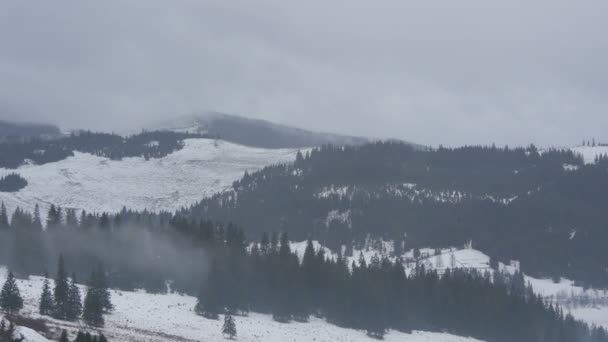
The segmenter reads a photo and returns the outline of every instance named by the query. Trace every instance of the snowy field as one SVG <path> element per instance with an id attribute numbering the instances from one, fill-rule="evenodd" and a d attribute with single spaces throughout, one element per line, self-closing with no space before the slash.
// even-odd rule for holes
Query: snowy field
<path id="1" fill-rule="evenodd" d="M 4 201 L 10 213 L 18 206 L 32 211 L 37 202 L 44 210 L 52 203 L 67 208 L 83 209 L 89 212 L 118 212 L 125 206 L 130 209 L 157 211 L 173 211 L 192 204 L 206 197 L 230 188 L 233 181 L 240 179 L 245 171 L 252 172 L 268 165 L 295 161 L 296 149 L 269 149 L 253 148 L 212 139 L 187 139 L 184 148 L 160 159 L 128 158 L 118 161 L 83 153 L 75 152 L 75 156 L 61 161 L 42 165 L 24 165 L 17 170 L 28 182 L 28 186 L 16 193 L 0 193 L 0 201 Z M 0 168 L 0 177 L 15 171 Z"/>
<path id="2" fill-rule="evenodd" d="M 213 342 L 225 340 L 221 333 L 222 320 L 208 320 L 193 313 L 196 298 L 177 294 L 159 295 L 135 292 L 112 291 L 112 301 L 116 308 L 115 313 L 106 316 L 106 326 L 102 332 L 112 341 L 129 342 L 133 341 L 144 342 L 178 341 L 183 342 Z M 273 321 L 271 316 L 253 313 L 246 317 L 235 317 L 238 333 L 237 340 L 247 342 L 259 341 L 270 342 L 372 342 L 377 340 L 367 337 L 364 331 L 340 328 L 327 323 L 321 319 L 311 318 L 310 323 L 295 323 L 283 324 Z M 391 331 L 384 339 L 389 342 L 473 342 L 478 340 L 446 334 L 415 331 L 411 334 Z M 43 279 L 39 277 L 32 277 L 28 280 L 18 280 L 18 285 L 25 300 L 25 307 L 21 314 L 35 318 L 41 318 L 37 311 L 38 301 L 41 291 Z M 54 334 L 59 334 L 60 329 L 68 329 L 73 335 L 80 328 L 85 328 L 77 323 L 69 323 L 49 319 L 49 325 L 56 328 Z M 6 270 L 0 267 L 0 282 L 3 283 L 6 277 Z M 30 341 L 38 342 L 45 341 L 33 337 Z M 80 292 L 85 292 L 83 286 Z"/>
<path id="3" fill-rule="evenodd" d="M 578 146 L 571 149 L 573 152 L 582 156 L 586 164 L 590 164 L 594 163 L 596 157 L 602 155 L 608 155 L 608 146 Z"/>

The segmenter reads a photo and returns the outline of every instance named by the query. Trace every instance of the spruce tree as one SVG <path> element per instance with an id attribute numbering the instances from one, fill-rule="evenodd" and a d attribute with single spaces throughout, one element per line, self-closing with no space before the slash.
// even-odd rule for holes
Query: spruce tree
<path id="1" fill-rule="evenodd" d="M 42 224 L 40 214 L 40 209 L 38 204 L 35 205 L 33 220 L 32 223 L 33 228 L 37 230 L 42 230 Z"/>
<path id="2" fill-rule="evenodd" d="M 58 262 L 58 268 L 57 275 L 55 279 L 54 297 L 55 303 L 55 308 L 54 317 L 60 319 L 67 319 L 69 310 L 69 285 L 67 277 L 67 273 L 65 269 L 64 258 L 60 254 Z"/>
<path id="3" fill-rule="evenodd" d="M 77 320 L 82 313 L 82 304 L 80 291 L 76 283 L 75 273 L 73 275 L 69 286 L 68 299 L 68 306 L 67 319 L 72 321 Z"/>
<path id="4" fill-rule="evenodd" d="M 84 302 L 83 317 L 84 322 L 91 326 L 97 327 L 101 327 L 104 325 L 103 310 L 103 302 L 97 283 L 98 278 L 94 271 L 90 278 L 87 291 Z"/>
<path id="5" fill-rule="evenodd" d="M 43 286 L 42 292 L 39 303 L 39 311 L 41 315 L 46 315 L 48 316 L 54 314 L 54 301 L 49 282 L 48 275 L 49 274 L 45 273 L 45 280 Z"/>
<path id="6" fill-rule="evenodd" d="M 195 308 L 196 313 L 209 319 L 213 319 L 217 320 L 219 318 L 219 314 L 223 308 L 221 297 L 222 299 L 222 280 L 221 282 L 222 275 L 215 261 L 212 264 L 207 280 L 200 290 L 197 297 L 197 302 Z"/>
<path id="7" fill-rule="evenodd" d="M 96 272 L 95 271 L 96 278 L 94 281 L 96 287 L 99 294 L 102 305 L 102 308 L 105 313 L 113 312 L 114 307 L 111 301 L 111 294 L 109 290 L 107 278 L 105 269 L 103 264 L 98 264 Z"/>
<path id="8" fill-rule="evenodd" d="M 70 342 L 68 337 L 67 332 L 65 329 L 63 329 L 60 337 L 59 342 Z"/>
<path id="9" fill-rule="evenodd" d="M 223 326 L 222 331 L 223 334 L 228 336 L 230 339 L 234 339 L 234 338 L 237 334 L 236 325 L 234 319 L 231 315 L 227 314 L 226 314 L 224 318 L 224 322 Z"/>
<path id="10" fill-rule="evenodd" d="M 86 342 L 86 336 L 82 331 L 78 331 L 76 338 L 75 337 L 74 342 Z"/>
<path id="11" fill-rule="evenodd" d="M 8 217 L 7 210 L 3 201 L 1 204 L 0 202 L 0 230 L 5 230 L 10 228 Z"/>
<path id="12" fill-rule="evenodd" d="M 13 273 L 9 271 L 8 277 L 0 293 L 0 307 L 6 312 L 10 314 L 14 314 L 23 308 L 23 300 L 20 294 L 20 292 L 15 280 Z"/>

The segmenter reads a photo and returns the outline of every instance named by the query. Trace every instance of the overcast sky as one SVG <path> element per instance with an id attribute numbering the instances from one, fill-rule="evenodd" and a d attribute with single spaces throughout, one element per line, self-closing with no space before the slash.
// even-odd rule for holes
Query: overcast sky
<path id="1" fill-rule="evenodd" d="M 431 145 L 455 145 L 479 143 L 560 145 L 577 144 L 584 138 L 608 139 L 608 1 L 517 0 L 501 1 L 344 1 L 226 0 L 166 1 L 152 0 L 130 1 L 26 1 L 0 1 L 0 118 L 54 122 L 65 128 L 119 129 L 200 111 L 211 110 L 265 119 L 310 129 L 368 136 L 400 138 Z"/>

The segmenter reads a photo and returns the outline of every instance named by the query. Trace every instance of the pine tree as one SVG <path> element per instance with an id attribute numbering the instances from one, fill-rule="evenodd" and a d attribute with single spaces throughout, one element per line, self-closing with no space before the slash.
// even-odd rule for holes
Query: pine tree
<path id="1" fill-rule="evenodd" d="M 104 265 L 100 263 L 97 268 L 96 274 L 97 278 L 95 281 L 96 287 L 98 290 L 100 298 L 102 304 L 102 308 L 105 313 L 113 312 L 114 307 L 111 301 L 111 294 L 109 290 L 108 283 L 105 270 Z"/>
<path id="2" fill-rule="evenodd" d="M 203 316 L 209 319 L 218 319 L 219 315 L 223 308 L 221 296 L 222 286 L 222 280 L 221 282 L 222 275 L 215 261 L 212 264 L 207 280 L 204 285 L 200 290 L 197 299 L 197 303 L 195 307 L 195 312 L 199 315 Z"/>
<path id="3" fill-rule="evenodd" d="M 98 340 L 96 341 L 101 342 L 108 342 L 107 338 L 102 334 L 104 333 L 100 333 L 99 337 L 98 335 Z"/>
<path id="4" fill-rule="evenodd" d="M 48 276 L 45 272 L 45 280 L 43 286 L 42 292 L 39 303 L 39 311 L 41 315 L 52 315 L 54 312 L 54 301 L 52 293 L 50 287 Z"/>
<path id="5" fill-rule="evenodd" d="M 23 308 L 23 300 L 20 294 L 20 292 L 15 280 L 13 272 L 9 272 L 8 277 L 4 285 L 0 294 L 0 307 L 6 312 L 10 314 L 16 313 Z"/>
<path id="6" fill-rule="evenodd" d="M 68 337 L 67 332 L 65 329 L 63 329 L 60 337 L 59 342 L 70 342 Z"/>
<path id="7" fill-rule="evenodd" d="M 456 268 L 457 264 L 457 261 L 454 253 L 452 252 L 450 256 L 450 266 L 452 270 Z"/>
<path id="8" fill-rule="evenodd" d="M 86 336 L 82 331 L 78 331 L 77 335 L 74 341 L 75 342 L 86 342 Z"/>
<path id="9" fill-rule="evenodd" d="M 55 308 L 54 317 L 60 319 L 67 319 L 69 310 L 69 285 L 67 277 L 67 273 L 65 269 L 64 258 L 60 254 L 58 262 L 58 269 L 57 274 L 55 280 L 54 297 L 55 303 Z"/>
<path id="10" fill-rule="evenodd" d="M 237 334 L 236 325 L 234 319 L 231 315 L 227 314 L 226 314 L 224 318 L 224 322 L 223 326 L 222 331 L 223 334 L 228 336 L 230 339 L 234 339 L 234 338 Z"/>
<path id="11" fill-rule="evenodd" d="M 40 214 L 40 209 L 38 204 L 35 205 L 33 220 L 32 224 L 34 229 L 38 230 L 42 230 L 42 224 Z"/>
<path id="12" fill-rule="evenodd" d="M 80 291 L 76 283 L 76 278 L 74 273 L 69 286 L 68 299 L 68 306 L 67 319 L 72 321 L 77 320 L 82 313 L 82 303 L 81 298 Z"/>
<path id="13" fill-rule="evenodd" d="M 0 230 L 3 230 L 11 228 L 10 227 L 8 220 L 8 216 L 6 207 L 5 206 L 4 202 L 3 202 L 1 203 L 0 204 Z"/>
<path id="14" fill-rule="evenodd" d="M 84 302 L 83 319 L 88 325 L 96 327 L 101 327 L 104 325 L 103 310 L 103 300 L 101 295 L 97 284 L 98 276 L 93 272 L 90 278 L 87 291 Z"/>

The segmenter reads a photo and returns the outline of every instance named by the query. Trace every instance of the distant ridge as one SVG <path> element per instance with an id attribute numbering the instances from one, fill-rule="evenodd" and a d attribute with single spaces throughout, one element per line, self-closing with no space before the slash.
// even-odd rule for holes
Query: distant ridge
<path id="1" fill-rule="evenodd" d="M 61 130 L 56 126 L 48 124 L 28 123 L 21 123 L 11 122 L 4 120 L 0 120 L 0 142 L 11 141 L 22 141 L 34 138 L 42 138 L 47 139 L 61 136 Z"/>
<path id="2" fill-rule="evenodd" d="M 149 130 L 168 130 L 195 133 L 206 133 L 217 136 L 223 140 L 248 146 L 266 148 L 300 148 L 317 146 L 329 144 L 338 145 L 360 145 L 371 141 L 371 139 L 360 137 L 311 131 L 280 124 L 276 124 L 265 120 L 252 119 L 239 116 L 215 112 L 207 112 L 199 114 L 188 115 L 174 120 L 166 121 L 154 126 L 148 127 Z"/>

